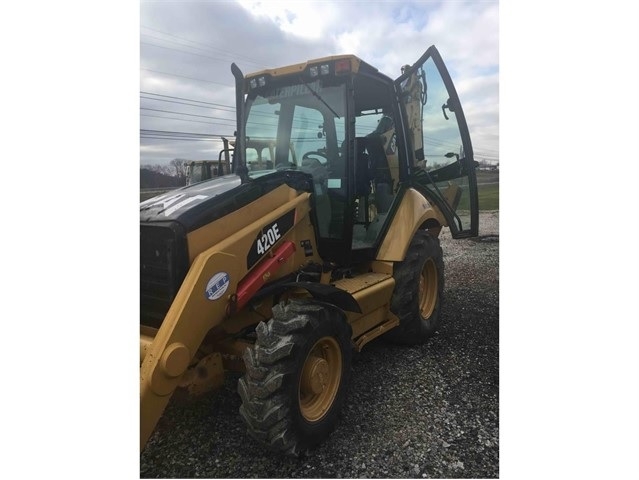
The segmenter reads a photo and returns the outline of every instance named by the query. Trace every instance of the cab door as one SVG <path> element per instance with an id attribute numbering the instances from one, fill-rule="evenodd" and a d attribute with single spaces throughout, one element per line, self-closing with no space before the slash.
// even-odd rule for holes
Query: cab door
<path id="1" fill-rule="evenodd" d="M 406 123 L 405 129 L 409 147 L 413 153 L 409 157 L 410 185 L 421 192 L 442 211 L 448 222 L 453 238 L 473 237 L 478 235 L 478 200 L 474 158 L 471 140 L 461 104 L 450 76 L 437 49 L 432 45 L 414 65 L 403 67 L 401 76 L 395 80 L 395 86 Z"/>

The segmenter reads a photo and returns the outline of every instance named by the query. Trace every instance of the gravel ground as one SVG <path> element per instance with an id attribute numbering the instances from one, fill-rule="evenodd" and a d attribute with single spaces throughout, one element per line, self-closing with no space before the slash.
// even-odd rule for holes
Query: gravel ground
<path id="1" fill-rule="evenodd" d="M 340 424 L 326 442 L 302 458 L 287 458 L 265 451 L 247 435 L 238 413 L 240 399 L 236 391 L 237 376 L 229 375 L 222 391 L 186 402 L 171 401 L 140 459 L 140 478 L 497 478 L 499 474 L 499 264 L 499 215 L 497 211 L 480 213 L 480 237 L 467 240 L 452 240 L 447 230 L 441 236 L 446 268 L 446 280 L 442 324 L 439 332 L 424 345 L 416 347 L 391 346 L 379 339 L 370 343 L 354 358 L 351 381 Z"/>

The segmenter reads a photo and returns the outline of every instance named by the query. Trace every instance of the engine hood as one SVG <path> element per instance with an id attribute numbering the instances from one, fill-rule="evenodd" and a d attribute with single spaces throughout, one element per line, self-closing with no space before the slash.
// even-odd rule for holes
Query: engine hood
<path id="1" fill-rule="evenodd" d="M 220 218 L 256 200 L 270 191 L 285 183 L 289 184 L 298 189 L 310 189 L 309 182 L 310 176 L 296 172 L 277 172 L 257 178 L 242 184 L 239 176 L 234 174 L 220 177 L 177 189 L 152 198 L 140 203 L 140 223 L 154 223 L 174 221 L 179 223 L 189 232 Z"/>

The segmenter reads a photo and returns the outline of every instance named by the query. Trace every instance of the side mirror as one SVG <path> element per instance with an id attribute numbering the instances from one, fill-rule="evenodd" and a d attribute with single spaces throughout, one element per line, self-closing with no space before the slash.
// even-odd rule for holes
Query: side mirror
<path id="1" fill-rule="evenodd" d="M 446 120 L 449 120 L 449 118 L 446 114 L 445 109 L 447 109 L 451 112 L 455 112 L 457 108 L 457 103 L 454 99 L 449 98 L 446 103 L 442 105 L 442 111 L 444 116 Z"/>

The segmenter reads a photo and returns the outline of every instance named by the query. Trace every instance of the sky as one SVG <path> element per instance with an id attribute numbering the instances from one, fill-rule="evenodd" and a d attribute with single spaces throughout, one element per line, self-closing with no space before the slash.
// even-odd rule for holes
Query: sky
<path id="1" fill-rule="evenodd" d="M 201 135 L 223 135 L 231 138 L 235 129 L 233 78 L 229 67 L 234 61 L 245 74 L 262 69 L 287 65 L 336 54 L 354 54 L 392 78 L 399 77 L 402 64 L 413 64 L 432 43 L 438 48 L 456 85 L 469 126 L 476 160 L 499 163 L 499 6 L 497 1 L 419 1 L 415 2 L 331 1 L 311 2 L 238 0 L 240 1 L 176 2 L 141 1 L 140 7 L 140 165 L 166 164 L 175 158 L 194 160 L 217 159 L 222 144 L 219 139 L 206 138 Z"/>

